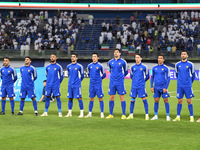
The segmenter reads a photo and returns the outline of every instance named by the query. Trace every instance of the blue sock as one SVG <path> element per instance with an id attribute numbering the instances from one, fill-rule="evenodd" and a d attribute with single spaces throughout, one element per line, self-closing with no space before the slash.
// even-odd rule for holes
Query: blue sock
<path id="1" fill-rule="evenodd" d="M 155 102 L 154 105 L 154 111 L 155 115 L 158 115 L 159 102 Z"/>
<path id="2" fill-rule="evenodd" d="M 133 114 L 133 112 L 135 104 L 135 98 L 131 98 L 130 109 L 130 114 Z"/>
<path id="3" fill-rule="evenodd" d="M 113 115 L 114 103 L 114 101 L 109 101 L 109 106 L 110 114 Z"/>
<path id="4" fill-rule="evenodd" d="M 80 110 L 83 110 L 83 103 L 82 99 L 77 101 L 79 101 L 79 104 Z"/>
<path id="5" fill-rule="evenodd" d="M 37 111 L 37 104 L 36 100 L 31 102 L 33 102 L 33 104 L 34 110 Z"/>
<path id="6" fill-rule="evenodd" d="M 177 115 L 181 116 L 180 115 L 182 107 L 182 104 L 178 104 L 177 107 Z"/>
<path id="7" fill-rule="evenodd" d="M 89 112 L 92 112 L 93 106 L 94 101 L 90 101 L 89 106 Z"/>
<path id="8" fill-rule="evenodd" d="M 148 114 L 148 103 L 146 98 L 145 100 L 143 100 L 145 111 L 146 114 Z"/>
<path id="9" fill-rule="evenodd" d="M 169 103 L 165 103 L 165 107 L 167 116 L 169 116 L 169 109 L 170 111 Z"/>
<path id="10" fill-rule="evenodd" d="M 6 100 L 2 100 L 1 102 L 2 106 L 2 112 L 5 112 L 5 108 Z"/>
<path id="11" fill-rule="evenodd" d="M 126 101 L 122 101 L 121 104 L 122 110 L 122 114 L 125 115 L 127 114 L 125 114 L 126 110 Z"/>
<path id="12" fill-rule="evenodd" d="M 104 112 L 104 102 L 103 101 L 99 101 L 100 105 L 101 114 L 102 113 Z"/>
<path id="13" fill-rule="evenodd" d="M 45 104 L 45 112 L 48 112 L 48 110 L 50 103 L 50 97 L 46 97 Z"/>
<path id="14" fill-rule="evenodd" d="M 21 100 L 20 103 L 20 111 L 23 111 L 24 105 L 25 103 L 26 102 Z"/>
<path id="15" fill-rule="evenodd" d="M 11 112 L 14 112 L 14 108 L 15 104 L 14 100 L 10 100 L 11 110 Z"/>
<path id="16" fill-rule="evenodd" d="M 73 104 L 73 100 L 69 100 L 68 103 L 68 109 L 71 110 L 72 110 Z"/>
<path id="17" fill-rule="evenodd" d="M 58 112 L 61 113 L 61 102 L 60 97 L 55 99 L 57 99 L 57 102 Z"/>
<path id="18" fill-rule="evenodd" d="M 191 105 L 188 105 L 189 113 L 190 111 L 190 116 L 193 116 L 193 104 L 189 104 Z"/>

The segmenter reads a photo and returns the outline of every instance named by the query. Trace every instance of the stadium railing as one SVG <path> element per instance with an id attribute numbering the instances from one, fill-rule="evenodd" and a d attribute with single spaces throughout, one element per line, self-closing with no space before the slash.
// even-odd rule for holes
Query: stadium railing
<path id="1" fill-rule="evenodd" d="M 75 50 L 71 51 L 71 50 L 66 51 L 60 50 L 54 50 L 50 49 L 52 50 L 42 50 L 41 52 L 34 50 L 30 50 L 29 52 L 29 56 L 30 56 L 34 59 L 48 59 L 52 53 L 54 53 L 56 54 L 58 58 L 64 59 L 68 59 L 71 57 L 71 53 L 76 52 L 74 53 L 78 53 L 79 60 L 80 59 L 91 59 L 91 56 L 93 52 L 97 52 L 99 55 L 101 59 L 109 59 L 113 57 L 113 50 Z M 166 57 L 167 60 L 175 60 L 180 59 L 180 55 L 181 51 L 178 51 L 174 54 L 170 53 L 158 52 L 154 52 L 154 54 L 142 52 L 143 58 L 143 59 L 148 60 L 156 60 L 157 58 L 157 54 L 160 53 L 164 53 Z M 20 50 L 6 49 L 0 49 L 0 54 L 1 52 L 0 59 L 5 57 L 8 56 L 11 58 L 18 59 L 26 57 L 24 56 L 26 55 L 21 55 L 21 51 Z M 188 52 L 190 59 L 195 60 L 199 60 L 200 58 L 200 53 L 199 53 L 196 51 L 190 51 L 192 52 Z M 124 59 L 131 60 L 133 59 L 136 53 L 136 52 L 131 55 L 131 56 L 126 53 L 122 52 L 122 55 L 121 55 Z"/>

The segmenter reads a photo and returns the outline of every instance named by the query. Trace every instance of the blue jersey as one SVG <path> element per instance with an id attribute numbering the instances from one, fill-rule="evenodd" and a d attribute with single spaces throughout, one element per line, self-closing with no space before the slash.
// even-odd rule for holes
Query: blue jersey
<path id="1" fill-rule="evenodd" d="M 193 63 L 189 61 L 184 62 L 180 61 L 176 63 L 175 68 L 177 80 L 177 87 L 192 87 L 192 84 L 195 78 L 195 68 Z"/>
<path id="2" fill-rule="evenodd" d="M 37 76 L 36 69 L 31 65 L 27 66 L 24 66 L 20 68 L 21 77 L 22 77 L 21 89 L 25 90 L 34 89 L 34 82 L 37 78 Z"/>
<path id="3" fill-rule="evenodd" d="M 88 76 L 90 77 L 90 84 L 102 84 L 102 78 L 103 80 L 106 76 L 105 69 L 103 65 L 101 63 L 97 62 L 98 63 L 90 63 L 87 68 L 88 72 Z"/>
<path id="4" fill-rule="evenodd" d="M 72 87 L 70 88 L 77 87 L 81 87 L 81 81 L 83 80 L 84 76 L 84 69 L 82 65 L 78 63 L 72 64 L 72 63 L 67 66 L 67 71 L 69 78 L 68 83 L 68 87 Z"/>
<path id="5" fill-rule="evenodd" d="M 170 70 L 166 65 L 162 64 L 163 65 L 157 65 L 152 68 L 151 84 L 151 88 L 153 88 L 153 81 L 154 83 L 154 88 L 159 89 L 165 89 L 163 88 L 167 89 L 169 85 L 170 81 Z"/>
<path id="6" fill-rule="evenodd" d="M 132 88 L 145 88 L 145 83 L 149 78 L 149 72 L 147 66 L 146 66 L 141 63 L 139 64 L 140 65 L 136 64 L 131 67 L 130 74 L 132 81 Z"/>
<path id="7" fill-rule="evenodd" d="M 46 87 L 48 88 L 55 89 L 60 88 L 60 85 L 63 79 L 63 70 L 62 66 L 57 63 L 53 64 L 49 64 L 46 68 L 46 78 L 47 76 Z"/>
<path id="8" fill-rule="evenodd" d="M 110 71 L 110 83 L 114 84 L 115 85 L 120 85 L 124 83 L 124 78 L 128 73 L 127 63 L 124 59 L 120 58 L 117 60 L 114 59 L 116 58 L 112 59 L 108 62 L 108 63 Z"/>
<path id="9" fill-rule="evenodd" d="M 0 69 L 0 74 L 2 81 L 2 82 L 1 86 L 6 87 L 11 87 L 15 84 L 14 83 L 17 79 L 17 75 L 15 69 L 11 68 L 10 65 L 7 67 L 5 67 L 5 66 Z"/>

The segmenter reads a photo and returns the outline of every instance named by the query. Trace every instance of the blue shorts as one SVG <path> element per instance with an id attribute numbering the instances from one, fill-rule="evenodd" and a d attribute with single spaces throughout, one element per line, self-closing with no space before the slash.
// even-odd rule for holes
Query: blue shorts
<path id="1" fill-rule="evenodd" d="M 139 99 L 140 98 L 147 97 L 146 89 L 144 88 L 132 88 L 131 90 L 130 97 L 136 98 L 138 94 Z"/>
<path id="2" fill-rule="evenodd" d="M 14 89 L 14 85 L 13 87 L 1 87 L 1 95 L 0 93 L 1 97 L 7 97 L 8 95 L 9 99 L 11 97 L 15 97 Z"/>
<path id="3" fill-rule="evenodd" d="M 21 89 L 20 94 L 20 98 L 26 98 L 26 95 L 28 95 L 28 98 L 32 98 L 36 97 L 35 92 L 35 90 L 33 89 L 29 89 L 27 90 Z"/>
<path id="4" fill-rule="evenodd" d="M 185 93 L 185 97 L 188 99 L 192 98 L 193 96 L 194 98 L 192 87 L 177 87 L 177 97 L 178 99 L 182 99 Z"/>
<path id="5" fill-rule="evenodd" d="M 68 87 L 68 92 L 67 97 L 70 98 L 81 98 L 82 97 L 81 92 L 81 87 L 72 87 L 74 88 Z"/>
<path id="6" fill-rule="evenodd" d="M 115 95 L 116 94 L 116 90 L 119 95 L 122 95 L 126 94 L 125 85 L 124 84 L 120 85 L 117 85 L 109 84 L 109 90 L 108 94 L 111 95 Z"/>
<path id="7" fill-rule="evenodd" d="M 45 96 L 52 96 L 52 92 L 53 94 L 54 97 L 61 96 L 60 89 L 61 88 L 54 88 L 54 89 L 46 87 L 45 90 Z"/>
<path id="8" fill-rule="evenodd" d="M 103 91 L 102 84 L 97 84 L 99 85 L 90 85 L 89 88 L 89 97 L 92 98 L 93 98 L 97 95 L 98 98 L 100 98 L 104 97 Z"/>
<path id="9" fill-rule="evenodd" d="M 168 91 L 165 93 L 163 93 L 163 89 L 155 89 L 154 87 L 154 92 L 153 97 L 156 98 L 160 98 L 162 95 L 162 98 L 167 98 L 171 96 L 169 94 Z"/>

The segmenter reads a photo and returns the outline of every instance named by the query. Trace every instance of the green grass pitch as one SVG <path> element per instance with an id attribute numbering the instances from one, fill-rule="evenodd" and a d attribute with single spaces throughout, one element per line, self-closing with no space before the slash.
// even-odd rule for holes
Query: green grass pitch
<path id="1" fill-rule="evenodd" d="M 78 118 L 79 110 L 78 101 L 74 99 L 73 112 L 73 118 L 58 118 L 57 104 L 54 102 L 50 104 L 49 113 L 49 117 L 35 117 L 33 109 L 32 102 L 26 102 L 25 104 L 23 116 L 11 116 L 10 111 L 10 104 L 7 100 L 6 109 L 6 115 L 0 117 L 0 149 L 11 150 L 27 150 L 31 149 L 38 150 L 80 150 L 95 150 L 114 150 L 147 149 L 195 149 L 199 149 L 200 127 L 200 123 L 189 123 L 189 112 L 187 106 L 186 100 L 184 99 L 180 122 L 166 121 L 165 119 L 166 115 L 163 100 L 161 99 L 159 106 L 159 119 L 156 121 L 144 121 L 144 109 L 142 100 L 137 98 L 136 101 L 133 120 L 121 120 L 121 105 L 118 94 L 116 95 L 114 113 L 114 119 L 109 120 L 105 119 L 100 119 L 100 111 L 98 99 L 95 99 L 92 118 Z M 169 88 L 170 96 L 169 100 L 170 106 L 170 115 L 172 119 L 176 117 L 176 108 L 177 104 L 176 93 L 176 81 L 171 81 Z M 194 95 L 193 102 L 195 122 L 197 120 L 200 114 L 200 95 L 199 82 L 194 80 L 193 87 Z M 84 114 L 88 114 L 88 108 L 89 102 L 88 91 L 89 79 L 84 79 L 82 83 L 82 93 L 84 105 Z M 62 114 L 67 115 L 67 83 L 68 79 L 64 79 L 61 88 Z M 109 114 L 109 99 L 108 90 L 109 80 L 104 78 L 103 82 L 104 94 L 105 117 Z M 146 87 L 148 95 L 149 111 L 150 119 L 154 114 L 154 104 L 153 95 L 150 91 L 150 84 L 148 80 Z M 130 99 L 129 95 L 131 86 L 131 80 L 126 78 L 125 82 L 127 93 L 125 97 L 127 102 L 126 113 L 128 117 L 129 111 Z M 42 102 L 38 104 L 38 110 L 40 116 L 43 113 L 45 104 Z M 15 113 L 18 113 L 19 109 L 19 102 L 15 102 Z"/>

